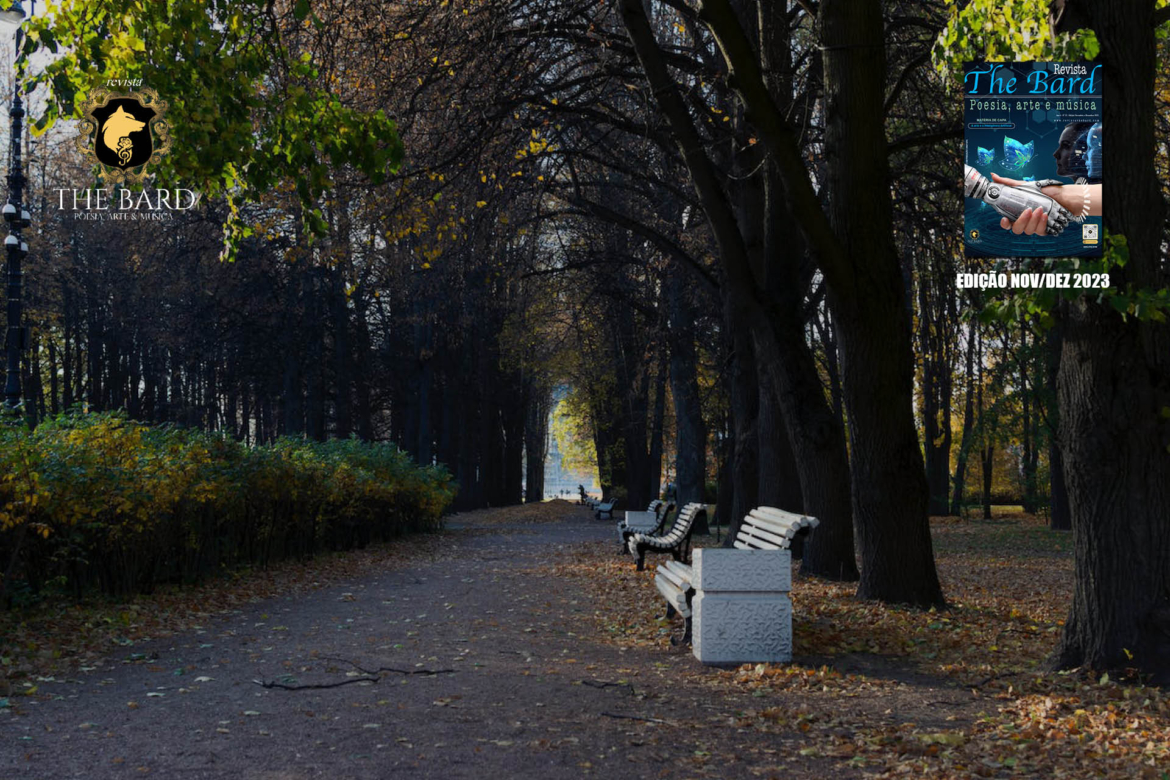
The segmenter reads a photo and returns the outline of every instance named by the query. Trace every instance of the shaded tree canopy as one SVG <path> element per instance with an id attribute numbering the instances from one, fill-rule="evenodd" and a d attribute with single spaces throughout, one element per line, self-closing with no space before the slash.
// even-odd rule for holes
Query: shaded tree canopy
<path id="1" fill-rule="evenodd" d="M 674 484 L 680 502 L 714 501 L 713 518 L 734 527 L 752 506 L 773 504 L 822 519 L 803 551 L 803 573 L 858 583 L 858 596 L 920 607 L 947 607 L 931 549 L 930 516 L 982 514 L 1006 504 L 1044 514 L 1077 539 L 1077 594 L 1055 662 L 1062 667 L 1131 668 L 1164 680 L 1170 655 L 1170 476 L 1165 193 L 1170 122 L 1165 7 L 1153 1 L 1115 3 L 691 0 L 368 2 L 364 0 L 148 4 L 66 2 L 28 23 L 21 61 L 38 136 L 29 142 L 31 201 L 38 213 L 27 275 L 32 342 L 24 366 L 29 415 L 35 422 L 77 405 L 223 432 L 250 445 L 284 436 L 392 441 L 421 464 L 444 463 L 458 482 L 457 509 L 544 499 L 550 420 L 577 462 L 588 452 L 602 493 L 638 510 Z M 997 295 L 955 288 L 955 274 L 978 267 L 960 255 L 962 125 L 954 75 L 965 58 L 1098 59 L 1105 65 L 1111 168 L 1128 186 L 1106 200 L 1110 291 Z M 170 100 L 174 145 L 151 186 L 194 186 L 204 195 L 197 210 L 150 222 L 88 221 L 54 205 L 53 189 L 94 186 L 69 134 L 83 96 L 110 78 L 138 79 Z"/>

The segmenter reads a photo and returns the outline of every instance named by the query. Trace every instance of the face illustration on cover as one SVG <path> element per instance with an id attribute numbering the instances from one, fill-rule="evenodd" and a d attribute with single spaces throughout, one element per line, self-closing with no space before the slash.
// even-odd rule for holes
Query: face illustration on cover
<path id="1" fill-rule="evenodd" d="M 1057 175 L 1067 177 L 1089 179 L 1092 184 L 1100 180 L 1101 175 L 1100 165 L 1090 166 L 1090 141 L 1095 141 L 1095 147 L 1099 149 L 1102 132 L 1100 123 L 1088 122 L 1074 122 L 1067 125 L 1061 134 L 1057 148 L 1053 155 L 1057 163 Z M 1099 162 L 1095 158 L 1092 162 Z"/>

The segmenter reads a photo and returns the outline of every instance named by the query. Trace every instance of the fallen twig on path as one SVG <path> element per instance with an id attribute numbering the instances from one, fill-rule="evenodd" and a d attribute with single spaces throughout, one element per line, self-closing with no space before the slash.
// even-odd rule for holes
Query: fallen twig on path
<path id="1" fill-rule="evenodd" d="M 356 683 L 367 682 L 375 684 L 379 682 L 383 674 L 390 673 L 402 675 L 416 675 L 431 676 L 455 673 L 455 669 L 418 669 L 410 670 L 384 666 L 376 669 L 366 669 L 347 659 L 332 657 L 319 657 L 319 661 L 333 661 L 345 663 L 355 668 L 365 676 L 351 678 L 346 680 L 329 683 L 305 684 L 291 684 L 255 679 L 252 682 L 266 689 L 297 690 L 314 690 L 334 688 Z"/>
<path id="2" fill-rule="evenodd" d="M 629 715 L 617 713 L 602 712 L 601 715 L 607 717 L 618 719 L 625 719 L 641 721 L 653 723 L 669 725 L 666 720 L 656 718 L 633 715 Z"/>
<path id="3" fill-rule="evenodd" d="M 377 677 L 362 677 L 360 678 L 353 678 L 332 683 L 294 685 L 290 685 L 272 681 L 265 681 L 254 679 L 252 682 L 266 689 L 279 689 L 292 691 L 303 690 L 335 688 L 355 683 L 364 682 L 376 683 L 381 679 Z"/>
<path id="4" fill-rule="evenodd" d="M 580 680 L 580 684 L 597 689 L 618 688 L 627 688 L 632 696 L 637 694 L 632 684 L 628 683 L 594 680 Z"/>
<path id="5" fill-rule="evenodd" d="M 374 676 L 384 673 L 394 673 L 404 675 L 426 675 L 431 676 L 440 674 L 455 673 L 455 669 L 445 669 L 437 670 L 421 669 L 407 670 L 384 666 L 377 669 L 366 669 L 351 660 L 337 657 L 322 656 L 315 659 L 321 661 L 333 661 L 345 663 L 351 666 L 363 674 Z"/>

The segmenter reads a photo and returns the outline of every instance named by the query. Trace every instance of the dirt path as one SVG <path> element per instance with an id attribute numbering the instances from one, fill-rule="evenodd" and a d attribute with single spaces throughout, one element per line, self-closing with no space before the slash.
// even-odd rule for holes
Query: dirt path
<path id="1" fill-rule="evenodd" d="M 39 686 L 51 699 L 31 697 L 0 713 L 0 777 L 361 778 L 406 777 L 481 778 L 540 777 L 792 777 L 851 776 L 837 761 L 801 755 L 802 732 L 783 723 L 769 732 L 737 726 L 737 714 L 763 706 L 750 692 L 703 684 L 703 669 L 685 649 L 621 649 L 592 639 L 594 606 L 577 585 L 536 576 L 533 570 L 573 553 L 575 543 L 612 537 L 612 524 L 593 521 L 583 511 L 551 524 L 475 527 L 474 516 L 450 530 L 450 554 L 446 559 L 356 579 L 296 597 L 265 600 L 193 631 L 129 648 L 92 672 Z M 291 687 L 347 683 L 330 689 L 263 687 L 255 681 Z M 375 670 L 376 683 L 360 682 L 364 670 Z"/>

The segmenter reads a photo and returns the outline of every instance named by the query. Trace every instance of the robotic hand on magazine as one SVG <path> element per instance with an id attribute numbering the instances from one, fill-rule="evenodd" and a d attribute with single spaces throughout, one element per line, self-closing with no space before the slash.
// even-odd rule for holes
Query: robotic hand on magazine
<path id="1" fill-rule="evenodd" d="M 1064 184 L 1052 179 L 1026 183 L 1018 187 L 990 181 L 969 165 L 965 166 L 964 195 L 985 202 L 1007 219 L 1012 226 L 1020 225 L 1021 230 L 1012 231 L 1043 234 L 1057 236 L 1071 223 L 1082 221 L 1082 217 L 1074 215 L 1052 198 L 1042 192 L 1043 187 Z M 1028 226 L 1021 225 L 1019 221 L 1024 212 L 1029 212 Z"/>

